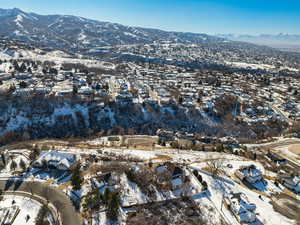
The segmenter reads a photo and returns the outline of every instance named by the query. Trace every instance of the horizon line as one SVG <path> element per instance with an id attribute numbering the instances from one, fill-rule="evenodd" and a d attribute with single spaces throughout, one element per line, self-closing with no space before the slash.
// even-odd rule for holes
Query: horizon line
<path id="1" fill-rule="evenodd" d="M 217 32 L 206 32 L 198 31 L 198 32 L 182 30 L 172 30 L 167 28 L 157 27 L 144 26 L 134 25 L 125 24 L 118 22 L 114 22 L 107 20 L 103 19 L 105 20 L 95 18 L 91 18 L 84 16 L 74 14 L 54 13 L 48 13 L 44 14 L 44 13 L 30 11 L 24 10 L 18 7 L 6 8 L 1 8 L 0 6 L 0 9 L 7 10 L 12 10 L 16 9 L 22 12 L 27 13 L 35 14 L 43 16 L 73 16 L 78 17 L 89 20 L 93 20 L 99 22 L 103 22 L 107 23 L 116 24 L 129 27 L 137 28 L 154 29 L 169 32 L 187 33 L 200 34 L 204 34 L 212 36 L 227 35 L 232 35 L 239 36 L 244 35 L 255 36 L 270 35 L 274 36 L 276 35 L 278 36 L 282 34 L 283 35 L 287 35 L 291 36 L 296 35 L 300 35 L 300 33 L 288 33 L 284 32 L 264 33 L 240 33 L 236 32 L 236 33 L 231 32 L 227 33 Z"/>

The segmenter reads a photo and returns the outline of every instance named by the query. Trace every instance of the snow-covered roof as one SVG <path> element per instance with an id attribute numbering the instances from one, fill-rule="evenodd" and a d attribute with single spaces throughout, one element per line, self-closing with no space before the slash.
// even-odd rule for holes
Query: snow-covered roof
<path id="1" fill-rule="evenodd" d="M 76 164 L 76 159 L 75 155 L 66 153 L 57 152 L 53 151 L 48 151 L 50 152 L 42 152 L 40 157 L 35 163 L 35 165 L 43 165 L 43 162 L 46 162 L 49 166 L 53 166 L 59 169 L 68 169 L 73 166 L 75 162 Z"/>
<path id="2" fill-rule="evenodd" d="M 243 167 L 240 169 L 244 176 L 247 177 L 258 177 L 262 176 L 262 172 L 261 171 L 257 169 L 255 165 L 249 165 L 251 166 Z"/>
<path id="3" fill-rule="evenodd" d="M 256 217 L 255 212 L 256 206 L 253 204 L 249 203 L 247 196 L 243 193 L 232 193 L 232 194 L 228 196 L 230 201 L 231 208 L 233 212 L 238 218 L 241 222 L 251 222 L 255 221 Z"/>
<path id="4" fill-rule="evenodd" d="M 172 180 L 172 185 L 175 186 L 179 186 L 183 184 L 182 178 L 177 178 Z"/>
<path id="5" fill-rule="evenodd" d="M 300 188 L 300 181 L 299 177 L 293 176 L 285 176 L 281 178 L 287 183 L 293 186 L 299 186 Z"/>
<path id="6" fill-rule="evenodd" d="M 161 173 L 162 173 L 167 170 L 167 166 L 165 165 L 161 165 L 156 167 L 156 172 Z"/>

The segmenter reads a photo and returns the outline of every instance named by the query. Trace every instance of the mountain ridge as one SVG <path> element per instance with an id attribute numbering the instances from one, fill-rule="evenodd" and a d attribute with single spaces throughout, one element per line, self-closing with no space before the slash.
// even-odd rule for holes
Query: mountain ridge
<path id="1" fill-rule="evenodd" d="M 198 43 L 221 42 L 225 39 L 205 34 L 198 33 L 184 32 L 166 31 L 158 29 L 127 26 L 116 23 L 104 22 L 72 15 L 41 15 L 34 13 L 28 13 L 16 8 L 12 9 L 0 9 L 0 35 L 7 37 L 14 38 L 53 47 L 66 48 L 88 48 L 100 46 L 129 45 L 127 44 L 145 44 L 157 41 L 165 41 L 185 43 Z"/>

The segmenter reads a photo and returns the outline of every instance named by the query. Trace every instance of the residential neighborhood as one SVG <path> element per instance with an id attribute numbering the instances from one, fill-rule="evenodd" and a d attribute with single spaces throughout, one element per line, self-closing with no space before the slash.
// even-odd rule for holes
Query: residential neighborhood
<path id="1" fill-rule="evenodd" d="M 287 2 L 231 1 L 75 1 L 36 1 L 2 0 L 0 11 L 0 225 L 263 225 L 300 225 L 300 34 L 288 33 L 296 31 L 300 8 L 296 2 L 287 6 Z M 33 12 L 27 12 L 15 7 L 16 3 Z M 106 22 L 97 20 L 101 18 L 116 21 Z M 289 8 L 290 14 L 284 14 Z"/>

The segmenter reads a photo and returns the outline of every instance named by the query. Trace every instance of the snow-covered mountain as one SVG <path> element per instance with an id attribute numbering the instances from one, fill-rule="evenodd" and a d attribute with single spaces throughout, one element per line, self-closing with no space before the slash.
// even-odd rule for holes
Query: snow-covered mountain
<path id="1" fill-rule="evenodd" d="M 16 8 L 12 9 L 0 9 L 0 35 L 7 37 L 21 39 L 32 43 L 59 48 L 67 48 L 71 49 L 88 48 L 99 46 L 104 46 L 130 44 L 138 44 L 151 43 L 154 41 L 166 41 L 186 43 L 204 43 L 224 41 L 223 39 L 203 34 L 172 32 L 168 32 L 156 29 L 152 29 L 136 27 L 131 27 L 113 23 L 97 21 L 76 16 L 58 15 L 40 15 L 33 13 L 28 13 Z"/>

